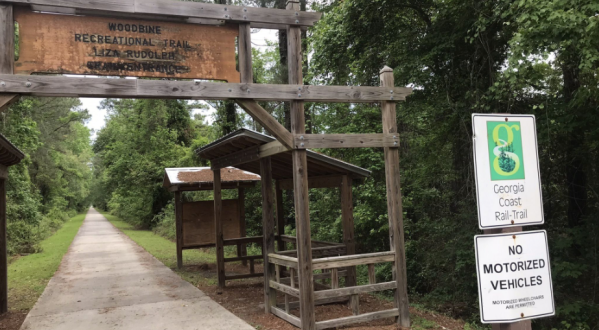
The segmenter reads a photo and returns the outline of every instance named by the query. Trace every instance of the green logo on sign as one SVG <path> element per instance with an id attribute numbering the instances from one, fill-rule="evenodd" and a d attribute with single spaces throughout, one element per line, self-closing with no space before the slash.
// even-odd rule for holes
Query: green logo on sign
<path id="1" fill-rule="evenodd" d="M 490 160 L 491 180 L 509 180 L 524 179 L 524 171 L 522 143 L 522 138 L 520 128 L 520 122 L 498 122 L 488 121 L 487 127 Z"/>

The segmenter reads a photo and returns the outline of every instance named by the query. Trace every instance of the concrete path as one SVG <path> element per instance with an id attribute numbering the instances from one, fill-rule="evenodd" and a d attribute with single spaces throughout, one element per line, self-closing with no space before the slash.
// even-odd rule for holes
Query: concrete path
<path id="1" fill-rule="evenodd" d="M 90 209 L 81 228 L 63 259 L 59 269 L 50 281 L 43 294 L 27 317 L 21 330 L 61 330 L 80 329 L 84 330 L 115 329 L 165 330 L 167 329 L 188 330 L 236 329 L 249 330 L 253 328 L 212 300 L 202 292 L 181 278 L 110 224 L 105 217 L 93 209 Z"/>

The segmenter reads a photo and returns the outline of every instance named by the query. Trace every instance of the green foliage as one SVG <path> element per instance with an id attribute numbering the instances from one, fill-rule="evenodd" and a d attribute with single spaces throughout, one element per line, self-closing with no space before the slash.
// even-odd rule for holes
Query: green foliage
<path id="1" fill-rule="evenodd" d="M 71 216 L 88 208 L 89 181 L 92 175 L 89 166 L 92 155 L 89 130 L 82 124 L 89 116 L 86 110 L 80 108 L 80 102 L 76 99 L 23 98 L 4 112 L 1 121 L 0 131 L 25 153 L 26 157 L 20 164 L 10 167 L 7 194 L 7 245 L 9 254 L 39 252 L 41 248 L 39 243 L 62 225 Z"/>

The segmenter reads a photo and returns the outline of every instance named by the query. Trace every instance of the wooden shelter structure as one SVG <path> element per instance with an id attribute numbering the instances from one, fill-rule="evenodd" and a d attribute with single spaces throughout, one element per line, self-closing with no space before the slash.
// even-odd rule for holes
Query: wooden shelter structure
<path id="1" fill-rule="evenodd" d="M 163 181 L 163 186 L 175 194 L 176 247 L 177 255 L 177 267 L 182 269 L 183 261 L 183 250 L 216 246 L 213 206 L 213 201 L 199 201 L 187 202 L 183 200 L 182 195 L 183 191 L 210 191 L 214 190 L 213 179 L 213 173 L 209 167 L 199 167 L 195 168 L 166 168 Z M 260 176 L 231 167 L 221 169 L 222 189 L 236 189 L 238 193 L 238 199 L 223 200 L 225 206 L 223 216 L 223 236 L 227 239 L 236 239 L 246 237 L 245 204 L 245 188 L 250 188 L 260 181 Z M 241 257 L 246 255 L 245 245 L 240 243 L 237 246 L 237 256 Z M 251 259 L 251 273 L 254 274 L 253 267 L 253 259 Z"/>
<path id="2" fill-rule="evenodd" d="M 265 280 L 269 282 L 265 290 L 265 311 L 276 315 L 303 329 L 323 329 L 387 317 L 396 317 L 398 326 L 410 327 L 407 287 L 399 165 L 399 138 L 397 129 L 396 102 L 405 100 L 412 90 L 404 87 L 395 87 L 393 69 L 386 67 L 380 72 L 381 86 L 303 86 L 301 30 L 313 26 L 321 17 L 320 13 L 300 11 L 299 0 L 287 0 L 287 10 L 166 0 L 0 0 L 0 74 L 0 110 L 21 95 L 57 97 L 167 98 L 176 99 L 232 99 L 278 140 L 273 141 L 213 159 L 215 203 L 215 219 L 222 218 L 221 181 L 220 169 L 259 160 L 264 206 L 273 205 L 274 197 L 272 186 L 273 161 L 280 152 L 290 154 L 292 179 L 288 183 L 293 186 L 296 224 L 296 255 L 290 256 L 275 252 L 275 222 L 272 208 L 263 207 L 265 261 L 268 271 Z M 389 252 L 313 259 L 309 209 L 308 148 L 358 148 L 363 147 L 384 147 L 390 246 Z M 160 34 L 160 24 L 172 23 L 221 26 L 238 30 L 238 56 L 240 83 L 231 83 L 233 79 L 218 75 L 184 76 L 194 68 L 200 69 L 203 59 L 195 47 L 186 47 L 185 39 L 181 44 L 155 38 L 146 38 L 148 33 Z M 36 41 L 37 33 L 28 34 L 32 38 L 19 38 L 19 50 L 36 52 L 32 57 L 43 64 L 73 61 L 88 74 L 105 75 L 164 77 L 169 80 L 145 79 L 85 78 L 54 75 L 64 73 L 68 66 L 44 67 L 35 71 L 46 75 L 15 74 L 15 6 L 19 10 L 39 11 L 38 20 L 49 20 L 51 13 L 60 13 L 65 24 L 53 25 L 52 29 L 64 29 L 74 26 L 81 30 L 56 31 L 55 35 L 67 36 L 66 41 L 81 51 L 69 53 L 67 58 L 57 56 L 56 42 L 46 40 L 48 47 L 22 47 Z M 377 103 L 381 105 L 382 131 L 374 134 L 306 134 L 305 125 L 304 102 Z M 251 27 L 287 29 L 288 85 L 253 84 Z M 354 309 L 355 315 L 339 319 L 316 322 L 314 308 L 317 300 L 389 289 L 395 290 L 395 308 L 385 311 L 363 314 Z M 314 292 L 314 270 L 331 269 L 331 274 L 339 274 L 339 268 L 387 262 L 393 263 L 393 281 Z M 108 39 L 120 49 L 118 55 L 107 59 L 108 53 L 91 49 L 101 41 L 106 44 L 106 35 L 87 29 L 86 20 L 78 19 L 81 15 L 103 20 L 103 28 L 123 27 L 125 32 L 111 31 Z M 291 131 L 286 129 L 256 101 L 291 102 Z M 276 306 L 276 290 L 299 299 L 299 319 Z M 289 285 L 277 280 L 275 266 L 290 268 Z M 134 58 L 136 53 L 144 51 L 142 41 L 156 49 L 144 55 L 154 57 L 141 63 Z M 225 60 L 212 62 L 207 69 L 216 74 L 235 61 Z M 6 261 L 0 260 L 1 273 L 6 274 Z M 194 80 L 193 79 L 225 80 L 229 83 Z M 168 66 L 160 63 L 173 54 Z M 141 33 L 142 28 L 144 35 L 134 37 L 126 33 Z M 44 61 L 49 55 L 60 62 Z M 346 175 L 346 188 L 350 178 Z M 345 199 L 351 190 L 346 189 Z"/>
<path id="3" fill-rule="evenodd" d="M 259 158 L 246 157 L 238 161 L 237 167 L 249 173 L 260 173 L 262 184 L 262 208 L 270 217 L 263 217 L 263 236 L 234 239 L 227 239 L 224 227 L 226 220 L 226 208 L 225 201 L 219 201 L 216 197 L 221 195 L 220 191 L 225 189 L 227 183 L 221 172 L 221 184 L 219 189 L 215 178 L 214 185 L 215 198 L 214 209 L 216 228 L 217 263 L 219 286 L 224 288 L 226 280 L 241 278 L 245 275 L 225 276 L 224 269 L 224 262 L 249 260 L 252 264 L 255 259 L 264 259 L 265 289 L 270 287 L 270 276 L 275 274 L 273 270 L 275 266 L 268 266 L 268 249 L 276 240 L 279 254 L 287 256 L 297 256 L 297 249 L 287 250 L 287 243 L 297 246 L 296 237 L 284 235 L 285 220 L 283 206 L 283 190 L 293 190 L 293 171 L 291 151 L 272 155 L 271 166 L 266 173 Z M 343 242 L 327 242 L 312 240 L 311 243 L 314 247 L 312 251 L 313 255 L 322 257 L 355 254 L 352 198 L 351 189 L 353 182 L 360 182 L 370 175 L 370 171 L 328 156 L 311 151 L 307 151 L 308 172 L 309 188 L 339 188 L 341 193 L 341 204 L 344 238 Z M 239 158 L 239 154 L 255 154 L 258 149 L 273 142 L 277 142 L 275 138 L 247 129 L 240 129 L 195 151 L 201 159 L 211 160 L 213 167 L 217 159 Z M 224 258 L 223 247 L 229 245 L 240 244 L 257 243 L 262 247 L 262 256 L 244 256 L 236 258 Z M 339 275 L 346 278 L 346 283 L 356 283 L 355 267 L 351 267 Z M 268 192 L 272 190 L 272 180 L 276 180 L 275 190 L 276 202 Z M 276 225 L 272 215 L 276 208 Z M 320 303 L 331 302 L 331 299 L 319 301 Z M 334 301 L 347 300 L 345 296 Z M 289 308 L 289 299 L 287 299 L 287 311 Z M 321 280 L 326 277 L 321 275 Z"/>
<path id="4" fill-rule="evenodd" d="M 0 133 L 0 265 L 2 269 L 0 271 L 0 313 L 6 313 L 8 310 L 8 288 L 7 259 L 7 208 L 6 201 L 6 182 L 8 179 L 8 167 L 18 164 L 24 158 L 24 154 L 7 139 L 2 135 Z"/>

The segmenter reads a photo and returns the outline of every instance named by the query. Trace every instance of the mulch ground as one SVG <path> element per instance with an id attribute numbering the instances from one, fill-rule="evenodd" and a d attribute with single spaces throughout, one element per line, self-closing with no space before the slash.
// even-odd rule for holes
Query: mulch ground
<path id="1" fill-rule="evenodd" d="M 263 278 L 256 278 L 242 280 L 228 281 L 225 289 L 221 291 L 216 285 L 199 284 L 198 288 L 224 307 L 256 328 L 263 330 L 296 330 L 297 328 L 276 316 L 264 314 Z M 413 323 L 415 319 L 423 326 L 417 325 L 413 328 L 426 329 L 453 330 L 464 329 L 464 322 L 436 313 L 413 308 L 409 308 Z M 320 321 L 334 319 L 352 315 L 351 309 L 345 304 L 331 304 L 316 307 L 316 320 Z M 360 298 L 360 314 L 390 309 L 394 308 L 392 303 L 364 293 Z M 392 318 L 380 320 L 338 328 L 355 330 L 368 329 L 394 330 L 399 329 Z M 241 265 L 232 265 L 228 264 L 226 270 L 227 275 L 248 273 L 248 268 Z M 207 265 L 200 268 L 205 277 L 216 278 L 216 265 Z M 256 272 L 262 272 L 262 266 L 256 264 Z M 278 297 L 278 303 L 283 303 L 284 299 L 282 295 Z M 299 309 L 290 312 L 299 317 Z"/>

